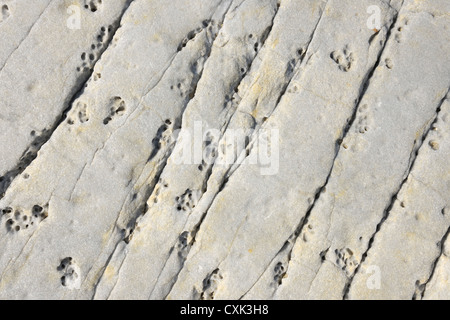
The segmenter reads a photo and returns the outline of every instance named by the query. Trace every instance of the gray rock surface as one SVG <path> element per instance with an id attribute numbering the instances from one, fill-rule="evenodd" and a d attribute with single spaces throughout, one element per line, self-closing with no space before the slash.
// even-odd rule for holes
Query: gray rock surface
<path id="1" fill-rule="evenodd" d="M 190 0 L 46 1 L 5 0 L 0 4 L 0 299 L 449 299 L 450 285 L 450 93 L 450 3 L 445 0 Z"/>

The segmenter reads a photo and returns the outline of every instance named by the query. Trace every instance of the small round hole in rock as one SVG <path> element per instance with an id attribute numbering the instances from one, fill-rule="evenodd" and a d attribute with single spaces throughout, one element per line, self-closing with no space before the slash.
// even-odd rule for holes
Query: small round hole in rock
<path id="1" fill-rule="evenodd" d="M 42 207 L 38 205 L 34 205 L 32 209 L 33 212 L 36 213 L 40 213 L 44 210 L 43 209 Z"/>

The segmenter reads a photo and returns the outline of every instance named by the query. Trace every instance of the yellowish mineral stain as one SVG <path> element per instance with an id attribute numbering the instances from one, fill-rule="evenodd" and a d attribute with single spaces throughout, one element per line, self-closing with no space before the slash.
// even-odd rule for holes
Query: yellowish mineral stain
<path id="1" fill-rule="evenodd" d="M 337 199 L 341 198 L 345 196 L 347 192 L 345 189 L 340 190 L 335 196 L 335 199 Z"/>
<path id="2" fill-rule="evenodd" d="M 278 44 L 279 43 L 279 39 L 277 38 L 273 41 L 272 46 L 273 50 Z"/>
<path id="3" fill-rule="evenodd" d="M 153 33 L 152 40 L 156 42 L 160 42 L 162 39 L 160 35 L 156 33 L 154 35 Z"/>
<path id="4" fill-rule="evenodd" d="M 104 275 L 107 280 L 112 280 L 113 277 L 116 273 L 114 267 L 110 265 L 108 265 L 105 270 Z"/>

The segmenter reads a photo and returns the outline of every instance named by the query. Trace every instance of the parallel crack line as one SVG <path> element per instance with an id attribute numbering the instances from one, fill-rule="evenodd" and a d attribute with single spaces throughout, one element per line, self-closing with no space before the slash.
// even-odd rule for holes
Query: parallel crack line
<path id="1" fill-rule="evenodd" d="M 110 300 L 109 299 L 117 284 L 117 281 L 113 286 L 113 287 L 109 293 L 107 298 L 106 299 L 106 300 Z M 118 273 L 118 279 L 120 276 L 120 272 L 123 264 L 125 260 L 124 258 L 121 262 L 117 273 Z M 97 289 L 97 288 L 98 282 L 95 288 L 96 291 Z M 96 296 L 93 296 L 93 300 L 94 298 Z M 102 275 L 103 277 L 103 274 Z"/>
<path id="2" fill-rule="evenodd" d="M 317 23 L 314 29 L 310 40 L 305 51 L 302 56 L 299 62 L 297 62 L 294 68 L 295 69 L 299 63 L 301 64 L 308 51 L 316 30 L 323 16 L 323 12 Z M 200 221 L 196 226 L 192 232 L 194 235 L 192 243 L 195 242 L 195 235 L 198 231 L 211 206 L 218 194 L 216 194 L 211 203 L 206 210 L 205 214 L 202 217 Z M 228 179 L 231 175 L 239 166 L 235 167 L 230 167 L 227 171 L 222 182 L 222 184 L 219 189 L 219 193 L 221 192 L 223 187 Z M 294 74 L 285 85 L 283 88 L 281 93 L 278 99 L 275 107 L 269 117 L 271 116 L 276 108 L 280 102 L 281 98 L 283 97 L 287 90 L 291 81 L 294 77 Z M 278 255 L 281 251 L 285 250 L 285 245 L 277 254 Z M 262 278 L 262 273 L 261 275 L 258 279 Z M 231 170 L 234 171 L 230 174 L 229 174 Z M 245 295 L 244 294 L 240 299 Z"/>
<path id="3" fill-rule="evenodd" d="M 51 0 L 47 6 L 44 9 L 33 24 L 29 29 L 26 34 L 25 37 L 22 38 L 20 42 L 16 47 L 8 56 L 3 65 L 0 69 L 0 76 L 2 72 L 2 71 L 9 61 L 10 57 L 15 53 L 30 34 L 35 25 L 36 25 L 43 15 L 47 10 L 53 2 L 55 0 Z"/>
<path id="4" fill-rule="evenodd" d="M 375 71 L 381 62 L 381 58 L 390 37 L 391 32 L 394 28 L 398 15 L 397 11 L 387 33 L 383 48 L 381 48 L 378 54 L 377 60 L 372 68 L 368 71 L 361 84 L 358 97 L 356 100 L 354 109 L 351 117 L 345 126 L 340 138 L 337 140 L 335 154 L 331 167 L 323 185 L 316 190 L 313 202 L 308 209 L 305 214 L 301 219 L 294 232 L 285 242 L 283 246 L 269 263 L 263 272 L 263 275 L 267 270 L 278 257 L 280 253 L 290 248 L 287 254 L 287 262 L 285 272 L 287 275 L 291 259 L 293 249 L 298 238 L 307 224 L 312 211 L 314 208 L 321 194 L 326 187 L 333 171 L 340 149 L 341 144 L 347 135 L 356 118 L 360 103 L 368 88 L 372 77 Z M 240 299 L 242 299 L 256 284 L 255 282 L 248 291 L 242 295 Z M 282 282 L 276 289 L 273 294 L 274 296 Z M 258 277 L 261 278 L 262 274 Z M 324 10 L 325 13 L 326 6 Z"/>
<path id="5" fill-rule="evenodd" d="M 423 133 L 422 138 L 416 150 L 413 149 L 413 153 L 412 160 L 406 170 L 404 176 L 404 178 L 400 185 L 397 189 L 393 194 L 389 203 L 385 210 L 384 210 L 382 218 L 377 225 L 375 231 L 372 235 L 368 243 L 368 246 L 366 250 L 363 254 L 360 262 L 353 273 L 348 279 L 343 291 L 343 298 L 344 300 L 348 299 L 348 295 L 355 276 L 356 276 L 367 257 L 368 253 L 372 247 L 376 236 L 380 230 L 385 221 L 387 220 L 401 190 L 408 180 L 414 167 L 415 161 L 417 160 L 417 156 L 427 137 L 438 117 L 442 105 L 447 98 L 450 88 L 439 103 L 435 113 L 434 120 L 429 125 L 426 131 Z"/>
<path id="6" fill-rule="evenodd" d="M 152 181 L 150 189 L 143 198 L 143 205 L 147 205 L 148 201 L 152 195 L 157 184 L 167 164 L 167 162 L 175 147 L 177 141 L 173 141 L 166 151 L 165 155 L 160 159 L 158 164 L 161 168 L 156 170 L 157 173 Z M 95 297 L 96 292 L 107 266 L 110 262 L 120 243 L 124 239 L 122 239 L 116 244 L 114 249 L 109 256 L 104 266 L 102 274 L 94 287 L 94 292 L 93 297 Z M 203 67 L 198 77 L 194 78 L 191 85 L 191 89 L 187 97 L 194 96 L 197 86 L 203 75 L 204 68 Z M 179 50 L 171 59 L 168 67 L 164 70 L 163 74 L 158 81 L 156 85 L 152 86 L 143 97 L 147 96 L 159 83 L 163 77 L 165 73 L 170 67 L 176 56 L 180 52 Z M 181 127 L 182 119 L 187 106 L 192 99 L 189 99 L 184 102 L 184 106 L 180 115 L 175 121 L 175 123 L 179 123 L 179 130 Z M 213 34 L 213 39 L 210 40 L 210 44 L 207 48 L 207 53 L 203 65 L 205 65 L 210 56 L 215 37 Z M 134 217 L 130 223 L 135 225 L 134 230 L 137 226 L 137 220 L 146 213 L 147 209 L 145 212 L 141 212 L 138 216 Z M 227 14 L 232 2 L 231 0 L 230 3 L 223 17 Z M 120 217 L 120 213 L 113 228 L 117 227 L 117 222 Z M 141 172 L 140 177 L 145 169 L 145 165 Z M 115 285 L 114 286 L 109 295 L 110 295 L 114 289 Z M 120 265 L 122 266 L 125 257 Z M 141 104 L 143 99 L 142 98 L 139 104 Z M 153 152 L 149 159 L 153 156 Z M 193 40 L 191 38 L 188 42 Z M 217 33 L 220 31 L 220 27 Z M 123 209 L 124 204 L 121 210 Z"/>
<path id="7" fill-rule="evenodd" d="M 126 4 L 119 18 L 112 23 L 113 29 L 110 37 L 108 37 L 107 42 L 98 55 L 92 68 L 88 70 L 88 75 L 84 75 L 79 79 L 86 79 L 85 81 L 79 82 L 77 86 L 72 90 L 73 94 L 70 99 L 67 99 L 67 106 L 62 113 L 50 127 L 49 129 L 44 129 L 42 134 L 34 139 L 30 146 L 24 151 L 17 165 L 12 169 L 6 172 L 0 179 L 0 200 L 3 198 L 7 190 L 11 184 L 38 156 L 38 154 L 43 145 L 47 143 L 52 138 L 53 134 L 65 120 L 69 111 L 72 109 L 74 101 L 82 94 L 86 85 L 89 81 L 93 73 L 95 66 L 102 57 L 104 52 L 108 49 L 117 31 L 121 26 L 121 21 L 126 11 L 134 0 L 130 0 Z"/>
<path id="8" fill-rule="evenodd" d="M 50 130 L 45 130 L 44 135 L 35 139 L 31 147 L 26 151 L 24 152 L 24 156 L 21 157 L 26 159 L 25 160 L 21 160 L 16 168 L 10 171 L 3 177 L 0 178 L 0 199 L 2 198 L 13 180 L 23 172 L 37 157 L 38 153 L 42 146 L 50 140 L 53 134 L 59 126 L 66 118 L 66 116 L 72 107 L 73 103 L 82 92 L 86 84 L 89 80 L 93 72 L 94 71 L 90 71 L 90 74 L 86 81 L 82 83 L 77 92 L 73 95 L 67 108 L 63 112 L 57 121 L 52 126 Z M 126 11 L 134 0 L 130 0 L 125 6 L 120 17 L 113 24 L 116 28 L 107 44 L 105 45 L 104 50 L 100 52 L 99 56 L 94 65 L 100 60 L 102 55 L 107 49 L 112 41 L 114 35 L 120 27 L 120 22 Z M 24 251 L 26 247 L 37 231 L 37 228 L 29 237 L 27 241 L 15 259 L 12 258 L 2 273 L 0 280 L 2 279 L 10 264 L 15 262 Z M 36 148 L 34 152 L 28 151 L 32 148 Z M 5 176 L 7 179 L 3 180 Z"/>
<path id="9" fill-rule="evenodd" d="M 328 4 L 329 0 L 324 4 L 324 8 L 311 34 L 311 36 L 305 49 L 303 53 L 300 54 L 300 58 L 293 67 L 293 71 L 288 80 L 284 85 L 278 97 L 274 107 L 270 113 L 263 121 L 263 122 L 256 127 L 249 140 L 250 140 L 248 147 L 243 151 L 244 157 L 239 156 L 238 158 L 239 160 L 237 164 L 229 168 L 226 174 L 226 178 L 223 184 L 223 186 L 230 177 L 240 166 L 243 163 L 250 153 L 252 149 L 259 132 L 265 121 L 266 121 L 271 117 L 278 107 L 282 99 L 285 95 L 293 79 L 297 76 L 299 71 L 298 69 L 302 64 L 305 58 L 308 54 L 310 47 L 315 35 L 317 29 L 323 17 L 326 8 Z M 307 63 L 313 54 L 308 59 Z"/>
<path id="10" fill-rule="evenodd" d="M 420 293 L 420 297 L 421 301 L 424 298 L 426 291 L 428 283 L 432 280 L 436 270 L 439 261 L 444 254 L 445 244 L 445 243 L 449 236 L 450 232 L 450 227 L 449 227 L 446 232 L 438 243 L 439 251 L 439 253 L 436 258 L 433 262 L 431 266 L 431 270 L 430 274 L 428 278 L 424 283 L 419 285 Z M 416 300 L 418 297 L 416 292 L 413 296 L 413 300 Z"/>
<path id="11" fill-rule="evenodd" d="M 209 210 L 218 194 L 221 192 L 225 184 L 229 178 L 231 176 L 244 160 L 242 160 L 238 166 L 233 167 L 233 166 L 228 169 L 222 181 L 220 186 L 219 191 L 214 197 L 202 216 L 199 222 L 191 233 L 193 233 L 193 238 L 190 245 L 192 246 L 195 241 L 195 236 L 198 232 Z M 323 17 L 329 0 L 324 4 L 324 8 L 311 34 L 311 36 L 306 48 L 299 61 L 297 61 L 294 67 L 294 71 L 304 60 L 304 57 L 306 57 L 316 32 Z M 282 98 L 286 93 L 292 80 L 296 76 L 297 72 L 293 72 L 290 78 L 287 82 L 283 87 L 274 107 L 272 111 L 268 117 L 270 117 L 276 109 L 280 103 Z M 250 289 L 239 298 L 241 299 L 245 296 L 256 283 L 254 283 Z M 282 251 L 286 249 L 285 245 L 279 251 L 275 257 Z M 253 140 L 259 130 L 257 130 L 255 134 L 254 132 L 251 140 Z M 264 272 L 259 276 L 258 281 L 264 273 Z M 249 147 L 251 150 L 252 144 L 251 142 Z M 242 151 L 247 153 L 247 150 Z M 271 262 L 269 265 L 273 262 L 273 258 Z M 276 13 L 273 19 L 275 19 Z M 265 270 L 269 267 L 267 266 Z"/>
<path id="12" fill-rule="evenodd" d="M 323 18 L 326 11 L 327 5 L 328 7 L 329 0 L 327 0 L 323 8 L 323 10 L 311 34 L 311 36 L 306 47 L 299 60 L 294 67 L 294 71 L 297 67 L 303 63 L 305 56 L 306 58 L 310 49 L 310 46 L 316 34 L 316 32 Z M 284 86 L 278 98 L 275 106 L 272 111 L 268 117 L 270 117 L 277 108 L 280 103 L 282 99 L 285 95 L 292 81 L 296 76 L 298 72 L 298 69 L 297 72 L 293 72 L 292 75 L 289 80 Z"/>
<path id="13" fill-rule="evenodd" d="M 168 292 L 164 298 L 165 299 L 167 298 L 177 281 L 179 275 L 182 270 L 187 259 L 187 255 L 195 242 L 195 238 L 214 200 L 217 196 L 217 194 L 221 192 L 221 188 L 219 188 L 219 192 L 215 195 L 212 202 L 208 206 L 205 211 L 201 216 L 199 222 L 195 225 L 194 230 L 190 230 L 189 233 L 191 236 L 191 241 L 188 243 L 186 255 L 182 259 L 180 263 L 181 266 L 176 274 L 170 287 L 167 292 Z M 239 87 L 242 82 L 250 71 L 254 61 L 258 57 L 258 53 L 263 49 L 273 27 L 274 22 L 279 10 L 278 5 L 277 8 L 272 19 L 271 23 L 268 27 L 266 32 L 264 32 L 265 35 L 262 39 L 262 44 L 258 52 L 249 63 L 249 65 L 244 74 L 243 73 L 239 82 L 235 87 Z M 208 169 L 204 179 L 204 189 L 206 189 L 207 184 L 212 174 L 214 163 Z M 221 129 L 222 132 L 226 131 L 227 128 L 233 116 L 237 109 L 237 105 L 236 107 L 228 117 L 227 121 Z M 229 167 L 223 179 L 221 184 L 223 185 L 226 179 L 226 175 L 230 169 Z M 178 238 L 172 246 L 172 250 L 175 250 L 176 245 L 178 241 Z M 159 274 L 158 280 L 164 270 L 164 267 Z M 171 255 L 170 253 L 164 265 L 166 264 Z M 149 297 L 154 293 L 155 286 L 149 296 Z M 222 133 L 221 138 L 223 137 L 224 133 Z M 187 221 L 185 225 L 187 225 Z"/>
<path id="14" fill-rule="evenodd" d="M 158 74 L 158 78 L 155 84 L 151 86 L 148 83 L 146 87 L 149 87 L 141 97 L 136 105 L 136 107 L 124 120 L 121 125 L 114 130 L 109 136 L 105 142 L 105 145 L 114 133 L 121 129 L 133 115 L 134 114 L 140 110 L 139 108 L 142 104 L 142 103 L 146 96 L 151 93 L 154 88 L 156 88 L 172 65 L 174 60 L 181 51 L 182 50 L 177 50 L 168 60 L 164 67 L 160 71 Z M 190 41 L 192 41 L 195 37 L 186 42 L 185 45 Z M 156 78 L 152 77 L 149 83 Z M 160 117 L 159 113 L 155 111 L 158 115 Z M 219 4 L 216 8 L 216 11 L 219 6 Z M 162 117 L 161 120 L 163 121 Z"/>
<path id="15" fill-rule="evenodd" d="M 141 216 L 145 215 L 148 209 L 147 203 L 149 198 L 153 192 L 162 173 L 162 169 L 155 169 L 159 173 L 157 173 L 151 183 L 145 186 L 149 189 L 145 191 L 145 194 L 141 205 L 136 206 L 136 215 L 128 222 L 128 226 L 132 225 L 134 226 L 130 232 L 130 236 L 137 226 L 137 221 Z M 114 248 L 109 255 L 102 269 L 102 273 L 94 286 L 93 294 L 92 295 L 92 299 L 95 297 L 98 287 L 104 274 L 107 267 L 110 263 L 119 246 L 122 241 L 126 241 L 126 238 L 122 238 L 115 244 Z M 116 228 L 126 203 L 126 199 L 129 197 L 130 193 L 126 195 L 125 200 L 122 206 L 114 224 L 111 230 L 109 237 L 111 240 L 111 236 Z M 162 165 L 162 168 L 166 167 L 168 157 L 167 155 L 158 166 Z M 166 152 L 171 153 L 173 150 L 173 146 Z M 155 170 L 152 170 L 150 174 L 152 175 Z M 121 264 L 122 266 L 125 256 Z M 120 266 L 118 271 L 120 273 Z M 87 276 L 85 280 L 87 282 Z M 96 262 L 99 258 L 97 257 Z M 111 291 L 109 295 L 113 292 Z M 139 177 L 142 175 L 142 171 L 141 174 Z"/>
<path id="16" fill-rule="evenodd" d="M 375 71 L 380 64 L 382 55 L 389 41 L 391 33 L 395 26 L 398 16 L 398 11 L 394 17 L 387 33 L 383 48 L 381 48 L 378 54 L 377 60 L 372 68 L 369 70 L 361 83 L 360 92 L 355 105 L 351 118 L 345 126 L 340 138 L 337 140 L 335 154 L 332 165 L 324 183 L 315 193 L 314 200 L 310 207 L 302 218 L 294 233 L 286 242 L 293 238 L 291 247 L 287 257 L 291 257 L 293 249 L 298 238 L 307 224 L 310 216 L 320 196 L 327 185 L 331 176 L 340 151 L 341 144 L 347 135 L 355 120 L 357 115 L 362 98 L 365 94 L 369 86 L 371 78 L 373 77 Z M 288 271 L 291 259 L 289 258 L 287 262 L 286 274 Z"/>
<path id="17" fill-rule="evenodd" d="M 314 198 L 314 202 L 300 222 L 300 226 L 296 228 L 296 231 L 285 242 L 282 247 L 277 253 L 271 260 L 264 270 L 260 275 L 256 281 L 239 299 L 240 300 L 249 292 L 251 291 L 253 287 L 257 284 L 269 267 L 281 253 L 285 251 L 289 248 L 288 257 L 288 265 L 291 258 L 292 250 L 296 240 L 300 233 L 302 228 L 306 223 L 307 218 L 312 210 L 314 205 L 320 194 L 325 187 L 331 174 L 334 164 L 333 160 L 333 164 L 325 183 L 322 187 L 320 187 L 316 193 Z M 299 62 L 300 66 L 303 62 L 305 57 L 307 57 L 309 52 L 311 43 L 312 43 L 317 30 L 322 20 L 328 4 L 329 0 L 325 4 L 322 12 L 314 28 L 309 41 L 300 61 Z M 284 87 L 282 92 L 279 97 L 276 105 L 269 117 L 271 116 L 281 102 L 281 100 L 284 96 L 288 89 L 291 82 L 295 78 L 296 74 L 291 77 L 291 78 L 288 82 Z M 234 168 L 233 173 L 236 169 L 238 168 Z M 336 160 L 337 154 L 335 158 Z"/>

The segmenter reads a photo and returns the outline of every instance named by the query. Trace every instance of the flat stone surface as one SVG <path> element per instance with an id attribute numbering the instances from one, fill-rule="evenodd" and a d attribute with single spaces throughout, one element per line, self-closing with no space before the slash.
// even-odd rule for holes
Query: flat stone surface
<path id="1" fill-rule="evenodd" d="M 450 31 L 450 3 L 445 0 L 198 0 L 40 1 L 7 0 L 0 2 L 0 299 L 450 299 L 450 162 Z"/>

